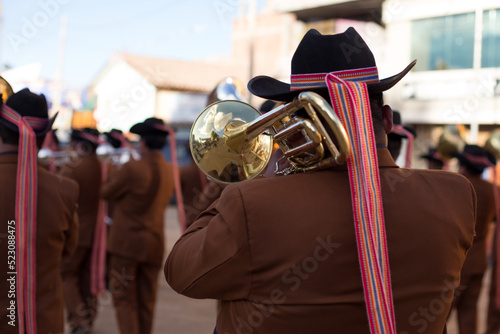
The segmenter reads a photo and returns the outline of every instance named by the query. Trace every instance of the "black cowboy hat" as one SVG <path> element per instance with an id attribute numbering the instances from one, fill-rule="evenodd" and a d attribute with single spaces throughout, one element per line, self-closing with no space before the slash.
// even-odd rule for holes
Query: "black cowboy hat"
<path id="1" fill-rule="evenodd" d="M 99 139 L 100 133 L 97 129 L 93 128 L 87 128 L 89 127 L 85 128 L 81 129 L 83 130 L 76 129 L 72 129 L 71 135 L 70 136 L 72 140 L 79 141 L 88 141 L 96 145 L 100 145 L 100 141 Z M 87 136 L 85 136 L 85 134 L 89 134 L 94 137 L 95 137 L 95 140 L 91 139 Z"/>
<path id="2" fill-rule="evenodd" d="M 120 130 L 116 129 L 112 129 L 112 130 L 108 132 L 104 132 L 104 136 L 105 135 L 107 140 L 112 147 L 115 148 L 119 148 L 122 146 L 122 142 L 119 138 L 115 137 L 115 135 L 120 136 L 122 136 L 123 132 Z"/>
<path id="3" fill-rule="evenodd" d="M 484 168 L 494 166 L 496 163 L 495 157 L 485 149 L 477 145 L 470 145 L 466 144 L 462 152 L 457 152 L 451 153 L 451 156 L 455 157 L 459 160 L 461 164 L 468 166 L 480 171 Z"/>
<path id="4" fill-rule="evenodd" d="M 420 155 L 420 158 L 428 160 L 432 160 L 437 162 L 441 162 L 442 163 L 443 161 L 440 154 L 437 150 L 436 148 L 429 148 L 428 152 L 429 153 Z"/>
<path id="5" fill-rule="evenodd" d="M 141 135 L 168 135 L 168 131 L 163 120 L 158 118 L 148 118 L 142 122 L 134 125 L 130 128 L 130 132 L 136 134 Z"/>
<path id="6" fill-rule="evenodd" d="M 312 29 L 307 32 L 298 46 L 293 56 L 291 64 L 291 75 L 328 73 L 339 71 L 368 68 L 376 66 L 374 57 L 368 46 L 354 28 L 350 27 L 343 33 L 332 35 L 323 35 L 316 30 Z M 326 86 L 321 87 L 292 90 L 291 85 L 267 76 L 258 76 L 251 79 L 248 84 L 248 90 L 253 94 L 262 98 L 280 101 L 289 101 L 303 91 L 312 91 L 328 97 L 328 90 Z M 415 59 L 400 73 L 385 79 L 367 83 L 369 93 L 379 93 L 391 88 L 399 81 L 412 69 L 416 62 Z"/>
<path id="7" fill-rule="evenodd" d="M 38 95 L 31 92 L 27 87 L 9 96 L 5 104 L 23 117 L 33 117 L 45 119 L 48 119 L 48 107 L 46 97 L 42 94 Z M 38 137 L 46 134 L 51 128 L 57 116 L 57 112 L 49 121 L 44 129 L 40 130 L 34 130 L 36 136 Z M 13 131 L 19 133 L 19 129 L 17 125 L 14 124 L 2 117 L 0 117 L 0 123 Z M 0 100 L 0 107 L 1 105 L 1 98 Z"/>
<path id="8" fill-rule="evenodd" d="M 402 124 L 401 117 L 400 113 L 397 111 L 393 111 L 393 124 L 396 125 L 400 125 Z M 389 137 L 400 138 L 407 138 L 409 137 L 405 134 L 400 134 L 392 132 L 388 134 Z M 413 134 L 413 138 L 415 138 L 417 137 L 417 133 L 415 129 L 412 128 L 407 126 L 403 126 L 404 129 Z"/>

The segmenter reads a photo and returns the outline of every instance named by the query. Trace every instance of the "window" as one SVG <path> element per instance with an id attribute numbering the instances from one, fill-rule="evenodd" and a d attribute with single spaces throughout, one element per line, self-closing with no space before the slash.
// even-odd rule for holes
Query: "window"
<path id="1" fill-rule="evenodd" d="M 418 59 L 415 69 L 417 71 L 456 69 L 465 69 L 473 67 L 474 42 L 475 13 L 460 14 L 412 21 L 411 48 L 412 59 Z"/>
<path id="2" fill-rule="evenodd" d="M 483 17 L 482 49 L 481 67 L 500 67 L 500 50 L 499 52 L 500 44 L 500 9 L 484 10 Z"/>

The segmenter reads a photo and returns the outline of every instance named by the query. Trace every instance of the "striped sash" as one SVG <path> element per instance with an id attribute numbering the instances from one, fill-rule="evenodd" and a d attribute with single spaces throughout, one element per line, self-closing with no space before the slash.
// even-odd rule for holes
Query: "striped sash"
<path id="1" fill-rule="evenodd" d="M 373 334 L 396 334 L 396 328 L 385 229 L 383 206 L 380 188 L 379 173 L 369 100 L 366 83 L 360 82 L 346 81 L 331 73 L 326 76 L 325 80 L 329 90 L 333 108 L 341 120 L 348 134 L 351 145 L 351 155 L 347 161 L 350 180 L 352 204 L 359 260 L 370 331 Z"/>
<path id="2" fill-rule="evenodd" d="M 16 257 L 17 273 L 16 277 L 17 291 L 17 305 L 19 321 L 19 334 L 35 334 L 37 330 L 36 321 L 36 223 L 37 201 L 37 157 L 36 136 L 34 130 L 42 130 L 47 127 L 49 120 L 35 117 L 24 117 L 6 105 L 2 105 L 0 116 L 19 127 L 19 143 L 17 177 L 15 219 L 16 217 Z"/>
<path id="3" fill-rule="evenodd" d="M 91 264 L 91 291 L 92 295 L 97 296 L 105 293 L 106 289 L 105 279 L 106 263 L 106 250 L 107 230 L 106 219 L 108 211 L 108 202 L 101 198 L 99 202 L 98 213 L 94 235 L 94 240 L 92 245 Z M 101 175 L 102 185 L 106 182 L 108 171 L 108 162 L 101 162 Z"/>

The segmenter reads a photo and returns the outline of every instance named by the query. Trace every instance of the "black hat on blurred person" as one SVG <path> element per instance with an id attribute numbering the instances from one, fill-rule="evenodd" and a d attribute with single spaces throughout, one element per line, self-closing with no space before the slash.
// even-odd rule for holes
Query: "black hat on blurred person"
<path id="1" fill-rule="evenodd" d="M 168 136 L 168 129 L 163 120 L 158 118 L 148 118 L 142 122 L 134 125 L 130 128 L 130 132 L 141 136 L 146 135 L 163 135 Z"/>
<path id="2" fill-rule="evenodd" d="M 99 145 L 101 142 L 100 138 L 100 134 L 98 130 L 94 128 L 88 128 L 88 127 L 81 130 L 76 129 L 72 129 L 71 135 L 71 139 L 75 141 L 87 141 L 95 145 Z"/>
<path id="3" fill-rule="evenodd" d="M 106 132 L 104 134 L 109 144 L 114 148 L 121 148 L 123 143 L 121 137 L 123 137 L 123 133 L 121 130 L 115 129 L 110 130 L 112 131 Z"/>
<path id="4" fill-rule="evenodd" d="M 46 99 L 43 94 L 38 95 L 33 93 L 27 88 L 25 88 L 16 93 L 12 94 L 5 103 L 5 105 L 12 109 L 23 117 L 31 117 L 43 119 L 48 119 L 48 107 Z M 48 120 L 47 125 L 42 129 L 33 129 L 36 136 L 38 137 L 46 134 L 51 128 L 57 116 L 57 114 Z M 1 124 L 13 131 L 19 133 L 19 127 L 3 116 L 0 119 Z"/>
<path id="5" fill-rule="evenodd" d="M 429 148 L 428 152 L 429 153 L 420 155 L 420 158 L 428 160 L 432 160 L 436 162 L 440 162 L 442 163 L 443 161 L 440 154 L 437 150 L 436 148 Z"/>
<path id="6" fill-rule="evenodd" d="M 465 145 L 465 146 L 462 152 L 457 152 L 450 154 L 459 160 L 460 164 L 464 166 L 471 171 L 479 174 L 483 172 L 485 168 L 494 166 L 496 162 L 494 156 L 485 149 L 477 145 Z"/>
<path id="7" fill-rule="evenodd" d="M 428 152 L 429 153 L 420 155 L 420 158 L 427 160 L 429 165 L 429 168 L 436 169 L 443 169 L 444 165 L 444 161 L 442 159 L 441 155 L 437 150 L 436 148 L 429 148 Z"/>

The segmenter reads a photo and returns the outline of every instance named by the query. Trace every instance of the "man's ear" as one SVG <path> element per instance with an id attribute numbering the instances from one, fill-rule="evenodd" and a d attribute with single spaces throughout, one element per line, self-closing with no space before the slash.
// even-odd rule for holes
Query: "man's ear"
<path id="1" fill-rule="evenodd" d="M 391 107 L 387 105 L 384 105 L 382 108 L 383 117 L 384 121 L 384 125 L 385 133 L 388 134 L 392 131 L 393 125 L 393 112 Z"/>

